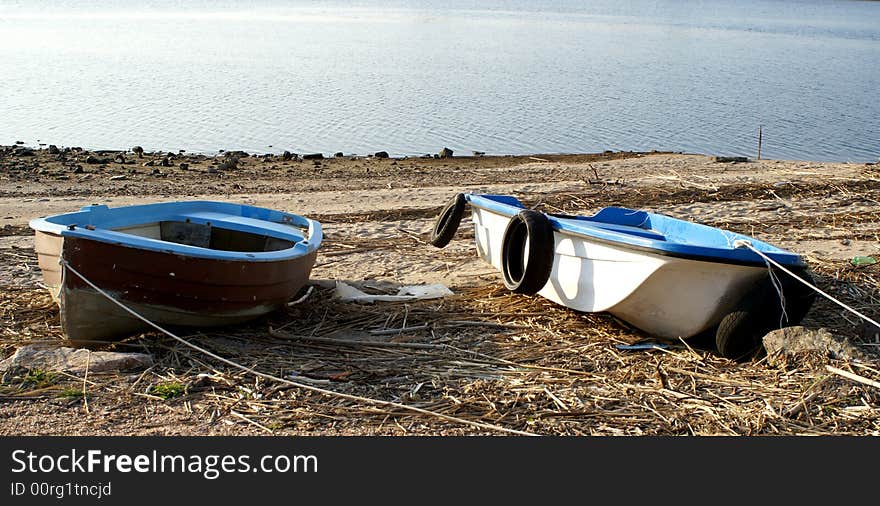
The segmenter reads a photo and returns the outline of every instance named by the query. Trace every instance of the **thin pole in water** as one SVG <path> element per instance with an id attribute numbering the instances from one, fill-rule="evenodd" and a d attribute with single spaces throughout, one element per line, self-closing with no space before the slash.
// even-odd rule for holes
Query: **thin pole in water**
<path id="1" fill-rule="evenodd" d="M 757 150 L 757 160 L 761 160 L 761 155 L 762 133 L 762 127 L 763 126 L 759 125 L 758 137 Z"/>

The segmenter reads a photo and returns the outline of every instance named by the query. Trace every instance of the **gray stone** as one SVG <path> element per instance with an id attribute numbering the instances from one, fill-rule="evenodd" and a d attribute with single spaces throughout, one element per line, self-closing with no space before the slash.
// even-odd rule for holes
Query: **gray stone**
<path id="1" fill-rule="evenodd" d="M 375 153 L 374 152 L 374 157 L 379 158 L 389 158 L 389 154 L 385 151 L 380 151 Z"/>
<path id="2" fill-rule="evenodd" d="M 140 146 L 135 146 L 130 150 L 134 153 L 140 158 L 143 157 L 144 149 Z"/>
<path id="3" fill-rule="evenodd" d="M 865 358 L 865 354 L 851 344 L 848 340 L 834 336 L 826 329 L 811 330 L 801 326 L 795 326 L 774 330 L 767 334 L 763 338 L 764 347 L 767 353 L 768 362 L 773 366 L 792 361 L 799 361 L 810 358 L 851 360 Z"/>
<path id="4" fill-rule="evenodd" d="M 60 154 L 60 152 L 59 148 L 55 145 L 49 145 L 48 149 L 48 153 L 51 154 Z"/>
<path id="5" fill-rule="evenodd" d="M 451 158 L 453 155 L 453 150 L 449 149 L 448 147 L 444 147 L 439 153 L 439 158 Z"/>
<path id="6" fill-rule="evenodd" d="M 17 349 L 13 355 L 0 363 L 0 371 L 6 371 L 18 369 L 64 372 L 79 374 L 85 373 L 86 369 L 90 372 L 99 372 L 122 371 L 144 369 L 154 364 L 151 356 L 143 353 L 131 353 L 96 351 L 66 347 L 54 347 L 35 345 L 26 345 Z"/>
<path id="7" fill-rule="evenodd" d="M 93 155 L 88 155 L 85 160 L 85 163 L 90 164 L 96 164 L 105 163 L 100 159 L 98 158 Z"/>
<path id="8" fill-rule="evenodd" d="M 237 168 L 238 160 L 237 158 L 230 158 L 230 159 L 222 162 L 218 164 L 217 169 L 220 170 L 232 170 Z"/>
<path id="9" fill-rule="evenodd" d="M 748 158 L 739 156 L 717 156 L 713 158 L 715 162 L 724 163 L 741 163 L 748 162 Z"/>
<path id="10" fill-rule="evenodd" d="M 314 153 L 310 154 L 305 154 L 302 156 L 303 160 L 319 160 L 324 158 L 323 154 L 321 153 Z"/>

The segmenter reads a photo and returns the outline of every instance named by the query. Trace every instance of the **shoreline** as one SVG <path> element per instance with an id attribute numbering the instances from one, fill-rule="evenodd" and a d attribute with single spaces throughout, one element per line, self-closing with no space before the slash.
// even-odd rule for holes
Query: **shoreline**
<path id="1" fill-rule="evenodd" d="M 384 157 L 391 160 L 436 159 L 444 147 L 433 153 L 392 153 L 383 148 L 373 152 L 359 153 L 340 151 L 297 151 L 269 146 L 269 150 L 221 149 L 205 151 L 181 149 L 162 149 L 144 150 L 142 154 L 152 156 L 175 156 L 205 158 L 223 157 L 228 153 L 246 154 L 250 157 L 281 157 L 286 151 L 296 156 L 311 155 L 320 155 L 325 160 L 337 158 L 352 159 L 367 159 L 376 158 L 377 152 L 389 155 Z M 747 155 L 660 149 L 642 150 L 615 150 L 592 151 L 496 153 L 468 150 L 453 150 L 453 158 L 458 159 L 481 158 L 532 158 L 569 159 L 583 157 L 662 154 L 673 154 L 733 158 L 745 158 L 751 161 L 759 161 L 753 154 Z M 38 141 L 36 145 L 21 141 L 16 141 L 11 144 L 0 143 L 0 153 L 17 148 L 25 148 L 36 152 L 49 151 L 51 145 L 63 152 L 91 153 L 101 155 L 132 154 L 132 148 L 114 148 L 53 144 Z M 880 163 L 880 154 L 872 160 L 858 160 L 848 159 L 822 160 L 806 158 L 773 158 L 763 157 L 759 159 L 794 163 L 861 164 L 874 165 Z"/>

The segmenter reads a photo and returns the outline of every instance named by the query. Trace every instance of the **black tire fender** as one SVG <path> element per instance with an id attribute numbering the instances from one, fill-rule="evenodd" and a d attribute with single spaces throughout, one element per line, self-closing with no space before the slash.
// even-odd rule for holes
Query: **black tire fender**
<path id="1" fill-rule="evenodd" d="M 464 194 L 458 193 L 450 199 L 441 211 L 436 220 L 431 235 L 429 243 L 438 248 L 443 248 L 452 240 L 459 226 L 464 213 L 466 202 Z"/>
<path id="2" fill-rule="evenodd" d="M 723 357 L 735 360 L 743 360 L 751 357 L 758 353 L 762 345 L 761 340 L 764 334 L 772 328 L 767 322 L 760 322 L 760 312 L 752 308 L 740 307 L 730 312 L 721 320 L 716 331 L 715 342 L 718 353 Z"/>
<path id="3" fill-rule="evenodd" d="M 722 318 L 715 333 L 716 348 L 721 356 L 737 360 L 749 358 L 759 352 L 763 346 L 762 338 L 769 332 L 782 326 L 798 325 L 806 315 L 815 299 L 815 292 L 786 273 L 774 270 L 782 290 L 785 302 L 785 317 L 783 314 L 778 292 L 769 275 L 761 279 L 733 310 Z M 806 270 L 794 272 L 802 279 L 813 285 L 813 279 Z"/>
<path id="4" fill-rule="evenodd" d="M 516 293 L 532 295 L 540 291 L 547 282 L 551 274 L 554 258 L 555 244 L 552 226 L 545 214 L 531 210 L 524 210 L 512 218 L 505 230 L 502 245 L 502 276 L 506 287 Z"/>

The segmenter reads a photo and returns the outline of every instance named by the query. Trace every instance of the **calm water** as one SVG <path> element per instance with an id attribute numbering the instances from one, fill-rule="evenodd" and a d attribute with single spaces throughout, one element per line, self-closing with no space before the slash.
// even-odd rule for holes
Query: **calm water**
<path id="1" fill-rule="evenodd" d="M 382 149 L 394 155 L 433 153 L 446 146 L 463 155 L 475 150 L 504 154 L 654 149 L 754 157 L 759 124 L 763 129 L 762 157 L 830 161 L 875 161 L 880 153 L 880 2 L 848 1 L 541 0 L 496 2 L 375 0 L 362 2 L 125 0 L 0 0 L 0 145 L 18 140 L 100 148 L 184 149 L 211 153 L 220 150 L 370 153 Z"/>

